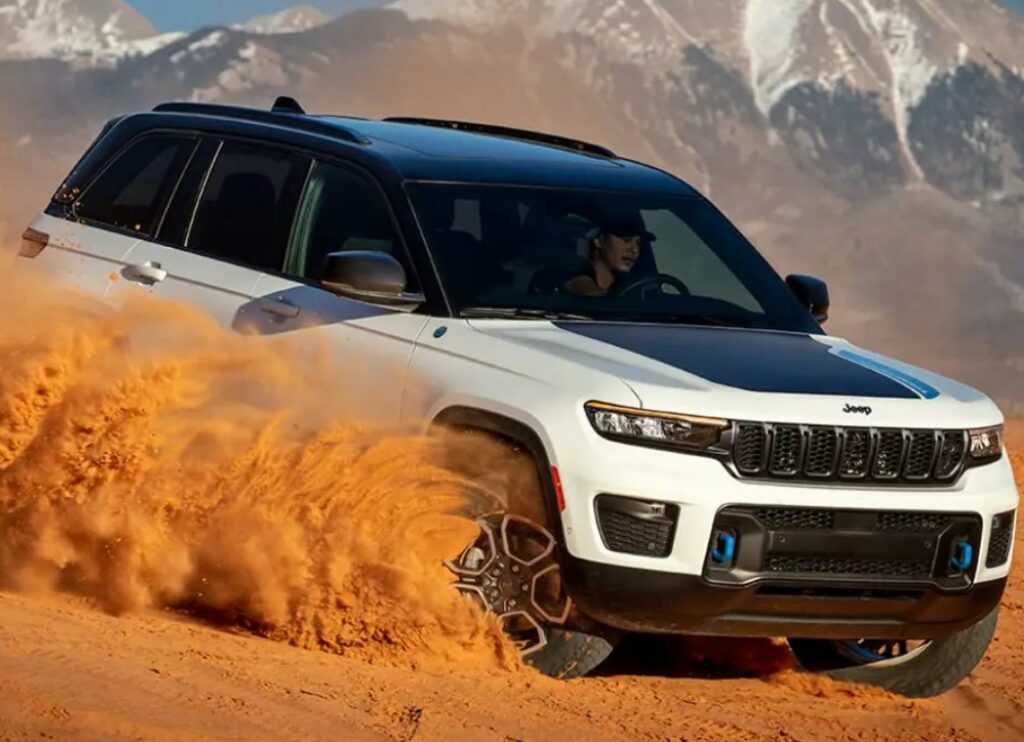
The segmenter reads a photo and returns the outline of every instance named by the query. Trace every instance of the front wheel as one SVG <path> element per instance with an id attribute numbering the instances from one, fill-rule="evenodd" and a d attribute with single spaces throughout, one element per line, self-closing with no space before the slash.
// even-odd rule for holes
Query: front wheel
<path id="1" fill-rule="evenodd" d="M 998 614 L 996 609 L 978 623 L 947 637 L 917 643 L 904 640 L 849 640 L 789 639 L 790 647 L 801 666 L 808 671 L 821 672 L 840 680 L 878 686 L 907 697 L 922 698 L 938 696 L 956 687 L 982 660 L 995 632 Z"/>
<path id="2" fill-rule="evenodd" d="M 548 676 L 565 679 L 580 677 L 592 671 L 610 655 L 617 641 L 616 634 L 592 628 L 589 632 L 570 629 L 570 617 L 573 613 L 572 602 L 562 583 L 560 568 L 556 558 L 556 540 L 547 529 L 525 518 L 500 512 L 479 519 L 480 535 L 459 557 L 445 564 L 457 577 L 455 588 L 479 603 L 483 609 L 498 616 L 506 633 L 521 652 L 525 662 Z"/>

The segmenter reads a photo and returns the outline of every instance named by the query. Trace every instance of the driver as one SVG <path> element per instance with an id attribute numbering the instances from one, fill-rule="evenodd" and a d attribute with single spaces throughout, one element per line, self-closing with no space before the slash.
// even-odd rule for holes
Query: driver
<path id="1" fill-rule="evenodd" d="M 655 238 L 645 228 L 639 218 L 626 217 L 603 222 L 589 245 L 588 267 L 583 273 L 573 276 L 562 285 L 566 291 L 582 296 L 604 296 L 612 293 L 628 273 L 633 270 L 639 259 L 642 241 Z"/>

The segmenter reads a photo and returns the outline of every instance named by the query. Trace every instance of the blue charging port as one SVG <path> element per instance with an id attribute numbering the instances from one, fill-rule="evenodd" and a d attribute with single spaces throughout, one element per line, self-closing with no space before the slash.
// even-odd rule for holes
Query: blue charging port
<path id="1" fill-rule="evenodd" d="M 727 564 L 731 562 L 735 554 L 736 540 L 736 536 L 730 532 L 718 531 L 715 536 L 714 546 L 711 552 L 711 558 L 714 563 L 719 564 Z"/>
<path id="2" fill-rule="evenodd" d="M 965 540 L 959 540 L 954 543 L 953 554 L 950 561 L 950 567 L 959 573 L 965 572 L 970 568 L 973 563 L 973 548 L 971 544 Z"/>

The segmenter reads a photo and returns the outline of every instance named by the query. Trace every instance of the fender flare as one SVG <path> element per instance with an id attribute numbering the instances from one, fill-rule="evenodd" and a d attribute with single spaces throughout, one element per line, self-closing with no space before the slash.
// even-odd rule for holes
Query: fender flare
<path id="1" fill-rule="evenodd" d="M 563 538 L 561 515 L 550 462 L 546 449 L 539 435 L 529 426 L 515 419 L 493 412 L 471 407 L 453 406 L 441 410 L 433 419 L 429 425 L 429 429 L 441 428 L 466 429 L 483 432 L 508 441 L 523 448 L 533 460 L 543 489 L 546 512 L 555 532 Z"/>

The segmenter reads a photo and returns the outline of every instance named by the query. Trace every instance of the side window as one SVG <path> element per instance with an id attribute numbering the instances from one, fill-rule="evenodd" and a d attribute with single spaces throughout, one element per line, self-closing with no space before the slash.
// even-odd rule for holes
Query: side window
<path id="1" fill-rule="evenodd" d="M 157 228 L 165 207 L 196 144 L 196 140 L 185 137 L 155 135 L 140 139 L 126 149 L 88 186 L 75 206 L 75 216 L 86 220 L 137 233 L 141 236 L 152 236 Z"/>
<path id="2" fill-rule="evenodd" d="M 681 219 L 670 210 L 642 211 L 647 229 L 659 236 L 652 246 L 658 271 L 679 278 L 695 295 L 725 301 L 756 313 L 764 313 L 763 307 L 733 272 L 711 248 Z"/>
<path id="3" fill-rule="evenodd" d="M 308 170 L 309 159 L 292 152 L 245 143 L 225 142 L 218 155 L 201 196 L 187 242 L 189 249 L 261 269 L 278 271 L 282 269 L 297 205 Z"/>
<path id="4" fill-rule="evenodd" d="M 401 242 L 396 233 L 383 196 L 375 185 L 367 178 L 346 168 L 317 162 L 300 213 L 287 268 L 287 273 L 313 280 L 319 280 L 325 259 L 329 253 L 355 250 L 384 252 L 392 255 L 405 266 L 409 283 L 408 290 L 415 292 L 418 288 Z"/>

